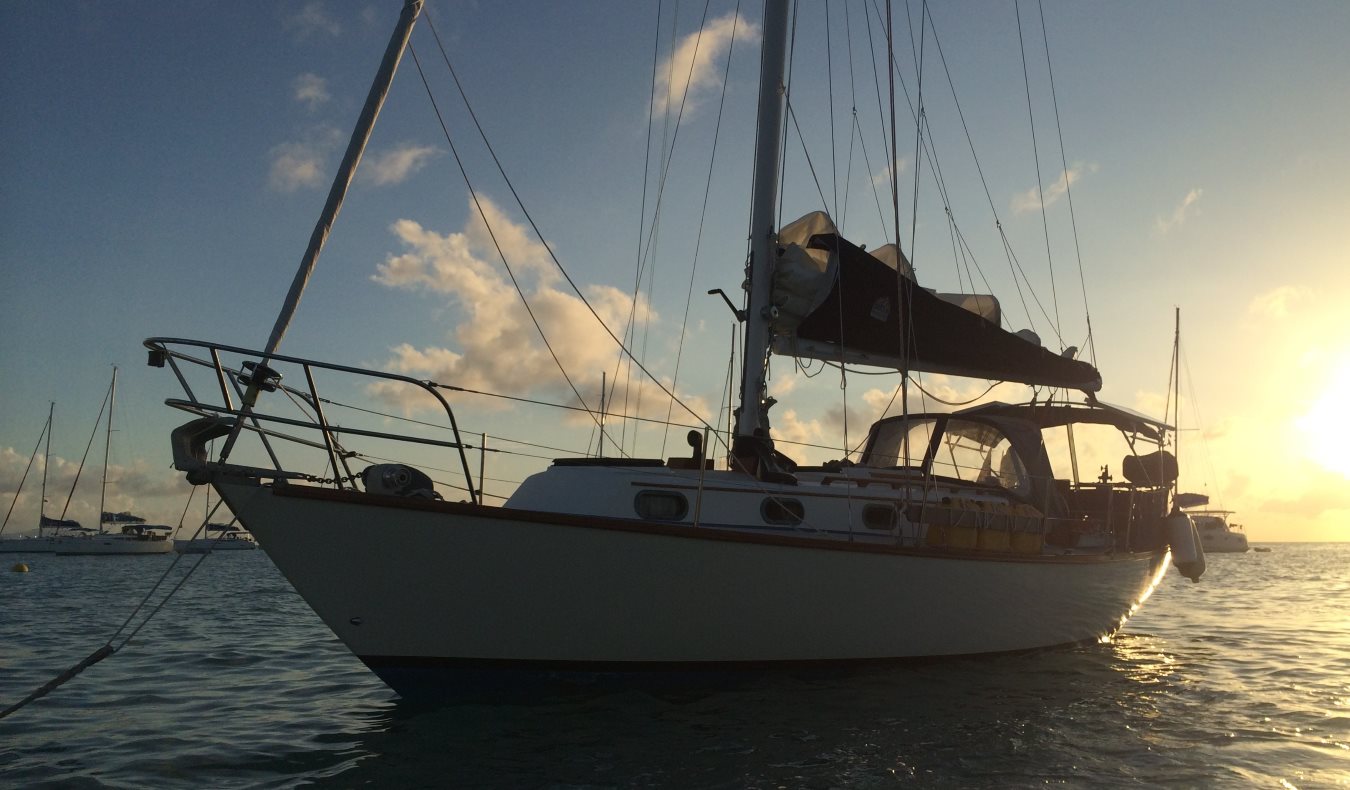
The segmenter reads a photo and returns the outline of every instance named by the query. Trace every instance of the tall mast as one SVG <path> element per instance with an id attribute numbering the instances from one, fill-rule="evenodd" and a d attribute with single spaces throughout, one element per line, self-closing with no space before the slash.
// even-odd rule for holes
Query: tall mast
<path id="1" fill-rule="evenodd" d="M 42 480 L 40 504 L 40 515 L 38 531 L 38 537 L 42 537 L 45 518 L 46 489 L 50 452 L 50 443 L 54 411 L 54 402 L 49 402 L 49 416 L 46 429 L 46 443 L 44 453 L 44 464 Z"/>
<path id="2" fill-rule="evenodd" d="M 788 0 L 765 0 L 751 217 L 751 253 L 745 347 L 740 399 L 735 432 L 736 443 L 748 451 L 754 446 L 753 437 L 760 436 L 768 443 L 765 370 L 770 343 L 771 279 L 776 250 L 776 197 L 785 88 L 784 83 L 788 10 Z"/>
<path id="3" fill-rule="evenodd" d="M 99 532 L 101 535 L 104 531 L 103 515 L 105 511 L 105 504 L 108 468 L 110 450 L 113 416 L 117 375 L 117 367 L 114 365 L 109 394 L 109 406 L 105 445 L 105 455 L 103 467 L 103 475 L 100 495 L 99 518 Z"/>

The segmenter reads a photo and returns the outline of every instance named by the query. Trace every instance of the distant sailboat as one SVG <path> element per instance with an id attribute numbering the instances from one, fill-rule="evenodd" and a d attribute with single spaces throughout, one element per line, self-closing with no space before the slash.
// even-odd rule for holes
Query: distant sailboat
<path id="1" fill-rule="evenodd" d="M 690 432 L 691 458 L 563 458 L 522 482 L 503 507 L 484 505 L 464 454 L 466 442 L 438 384 L 278 354 L 276 348 L 340 200 L 422 3 L 409 0 L 283 313 L 264 352 L 178 339 L 150 338 L 150 364 L 183 373 L 202 365 L 209 382 L 168 403 L 197 417 L 173 431 L 174 463 L 195 484 L 211 484 L 299 592 L 345 644 L 387 683 L 403 694 L 505 688 L 540 679 L 647 678 L 669 674 L 848 665 L 908 658 L 996 653 L 1099 640 L 1115 631 L 1147 598 L 1167 569 L 1169 533 L 1193 536 L 1189 521 L 1170 507 L 1176 469 L 1163 445 L 1171 426 L 1095 400 L 1102 381 L 1094 366 L 1001 327 L 986 298 L 951 299 L 919 287 L 899 250 L 869 252 L 843 238 L 823 212 L 780 229 L 776 225 L 789 12 L 783 0 L 765 2 L 748 273 L 740 399 L 725 468 L 716 469 L 707 439 L 716 429 Z M 1085 402 L 988 403 L 953 412 L 904 413 L 874 423 L 857 459 L 801 466 L 777 450 L 769 429 L 768 358 L 773 354 L 1016 382 L 1084 392 Z M 444 409 L 446 429 L 414 437 L 330 423 L 313 373 L 367 376 L 368 386 L 404 384 Z M 1077 425 L 1114 427 L 1130 441 L 1121 481 L 1079 481 L 1076 470 L 1052 470 L 1041 433 Z M 429 475 L 407 464 L 381 462 L 353 471 L 351 442 L 395 440 L 457 452 L 467 501 L 443 501 Z M 300 445 L 318 450 L 325 466 L 304 471 L 282 462 L 272 445 L 295 426 L 315 429 Z M 285 393 L 312 421 L 273 415 L 258 406 L 265 393 Z M 257 466 L 230 459 L 242 436 L 260 439 Z M 206 449 L 214 438 L 226 439 L 217 460 Z M 283 369 L 304 385 L 281 385 Z M 1135 456 L 1137 442 L 1157 449 Z"/>
<path id="2" fill-rule="evenodd" d="M 49 405 L 49 416 L 40 435 L 39 444 L 45 439 L 45 445 L 38 527 L 35 535 L 0 539 L 0 553 L 24 554 L 47 553 L 54 552 L 57 539 L 63 535 L 75 534 L 82 528 L 79 522 L 72 519 L 52 518 L 45 515 L 46 495 L 50 457 L 50 443 L 54 412 L 54 402 Z M 6 517 L 6 525 L 22 491 L 22 486 L 27 476 L 27 468 Z M 36 454 L 36 450 L 30 458 L 30 465 Z M 0 527 L 1 534 L 4 527 Z"/>
<path id="3" fill-rule="evenodd" d="M 111 513 L 103 509 L 108 485 L 107 479 L 116 389 L 117 370 L 114 366 L 108 397 L 108 411 L 102 484 L 100 495 L 100 521 L 97 529 L 74 526 L 66 529 L 66 533 L 55 539 L 53 544 L 56 555 L 149 555 L 171 553 L 174 543 L 168 537 L 172 527 L 147 524 L 145 518 L 128 512 Z M 109 527 L 118 528 L 115 533 Z"/>

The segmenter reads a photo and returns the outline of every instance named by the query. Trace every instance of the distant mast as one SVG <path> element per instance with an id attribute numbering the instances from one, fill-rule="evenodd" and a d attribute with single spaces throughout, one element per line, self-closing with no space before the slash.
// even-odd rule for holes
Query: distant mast
<path id="1" fill-rule="evenodd" d="M 114 365 L 108 400 L 108 410 L 102 483 L 100 492 L 99 521 L 98 533 L 105 533 L 103 515 L 106 511 L 105 501 L 110 450 L 117 375 L 118 369 Z"/>
<path id="2" fill-rule="evenodd" d="M 42 537 L 44 533 L 47 477 L 50 457 L 50 443 L 54 413 L 54 401 L 49 403 L 49 415 L 46 430 L 46 442 L 44 454 L 44 465 L 42 479 L 40 505 L 39 509 L 40 514 L 37 537 Z"/>
<path id="3" fill-rule="evenodd" d="M 765 0 L 750 231 L 751 253 L 746 333 L 740 400 L 732 456 L 758 456 L 771 446 L 767 413 L 765 376 L 770 342 L 771 280 L 776 242 L 776 194 L 778 183 L 779 153 L 782 122 L 787 25 L 787 0 Z"/>

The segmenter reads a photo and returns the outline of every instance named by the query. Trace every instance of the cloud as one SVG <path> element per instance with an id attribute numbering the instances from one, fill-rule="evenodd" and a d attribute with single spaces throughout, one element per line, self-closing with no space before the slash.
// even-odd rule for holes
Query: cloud
<path id="1" fill-rule="evenodd" d="M 372 157 L 365 167 L 375 185 L 383 186 L 401 183 L 413 174 L 419 171 L 438 152 L 435 147 L 406 144 Z"/>
<path id="2" fill-rule="evenodd" d="M 292 83 L 295 101 L 307 105 L 308 110 L 313 111 L 326 102 L 331 98 L 328 92 L 326 82 L 322 77 L 312 73 L 305 73 L 298 76 Z"/>
<path id="3" fill-rule="evenodd" d="M 1042 205 L 1042 198 L 1047 209 L 1067 193 L 1071 185 L 1078 182 L 1085 174 L 1095 173 L 1099 168 L 1095 163 L 1076 163 L 1071 167 L 1061 173 L 1058 179 L 1044 190 L 1043 196 L 1038 188 L 1034 187 L 1013 197 L 1010 206 L 1012 213 L 1019 214 L 1039 210 Z"/>
<path id="4" fill-rule="evenodd" d="M 1186 220 L 1191 207 L 1203 196 L 1203 189 L 1197 188 L 1187 193 L 1180 204 L 1175 208 L 1170 216 L 1166 218 L 1160 217 L 1155 218 L 1155 230 L 1159 235 L 1168 233 L 1172 230 L 1181 226 Z"/>
<path id="5" fill-rule="evenodd" d="M 107 474 L 109 483 L 104 509 L 110 511 L 130 510 L 159 523 L 176 524 L 190 489 L 182 475 L 174 470 L 139 459 L 129 464 L 110 464 Z M 84 526 L 97 527 L 101 468 L 85 468 L 81 475 L 78 462 L 52 456 L 47 474 L 47 496 L 46 515 L 55 518 L 62 516 L 80 521 Z M 6 529 L 6 535 L 34 533 L 38 523 L 43 457 L 34 458 L 26 480 L 22 475 L 30 457 L 11 447 L 0 448 L 0 495 L 8 503 L 18 490 L 21 479 L 24 488 L 14 505 L 14 512 Z M 78 473 L 81 479 L 67 504 Z"/>
<path id="6" fill-rule="evenodd" d="M 676 44 L 670 55 L 658 65 L 654 112 L 660 115 L 672 107 L 680 108 L 682 101 L 687 112 L 700 96 L 721 84 L 720 59 L 731 43 L 733 27 L 742 42 L 753 43 L 758 40 L 759 31 L 757 26 L 734 13 L 730 13 L 709 22 L 702 31 L 689 34 Z"/>
<path id="7" fill-rule="evenodd" d="M 559 370 L 515 289 L 502 271 L 497 246 L 502 250 L 554 352 L 590 406 L 596 406 L 603 371 L 612 374 L 620 354 L 617 345 L 577 296 L 554 287 L 559 279 L 545 246 L 531 237 L 527 228 L 513 221 L 492 202 L 480 197 L 485 221 L 475 210 L 463 230 L 443 235 L 404 218 L 390 228 L 405 251 L 387 256 L 371 279 L 388 287 L 449 297 L 462 317 L 450 333 L 454 347 L 418 347 L 405 343 L 391 349 L 391 358 L 384 366 L 399 373 L 487 392 L 552 398 L 575 404 L 577 399 Z M 658 324 L 659 318 L 641 296 L 635 305 L 630 295 L 606 284 L 585 287 L 586 299 L 609 328 L 623 327 L 634 310 L 638 323 Z M 630 385 L 619 384 L 611 403 L 638 402 L 640 385 L 642 415 L 665 417 L 668 397 L 636 371 Z M 428 404 L 413 393 L 378 385 L 373 394 L 406 412 L 423 410 Z M 681 393 L 680 398 L 703 416 L 711 413 L 704 399 Z M 691 420 L 677 405 L 672 416 L 678 423 Z"/>
<path id="8" fill-rule="evenodd" d="M 1283 318 L 1289 315 L 1290 309 L 1312 295 L 1306 287 L 1287 285 L 1283 285 L 1257 296 L 1249 304 L 1248 309 L 1249 313 L 1274 318 Z"/>
<path id="9" fill-rule="evenodd" d="M 889 165 L 883 165 L 878 171 L 871 176 L 871 181 L 874 186 L 889 188 L 892 179 Z M 908 169 L 908 160 L 903 158 L 899 160 L 898 173 L 906 173 Z"/>
<path id="10" fill-rule="evenodd" d="M 296 32 L 296 39 L 303 41 L 315 36 L 338 37 L 341 32 L 341 27 L 338 22 L 331 17 L 325 3 L 320 0 L 314 0 L 301 7 L 299 11 L 286 19 L 283 24 L 285 28 Z"/>
<path id="11" fill-rule="evenodd" d="M 305 140 L 282 143 L 271 150 L 272 163 L 269 176 L 269 184 L 272 189 L 282 192 L 293 192 L 299 189 L 323 185 L 330 173 L 325 161 L 339 147 L 342 134 L 330 126 L 314 130 Z"/>

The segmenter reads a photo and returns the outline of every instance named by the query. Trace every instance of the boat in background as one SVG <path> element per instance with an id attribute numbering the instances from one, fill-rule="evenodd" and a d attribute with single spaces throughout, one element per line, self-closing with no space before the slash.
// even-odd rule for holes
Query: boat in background
<path id="1" fill-rule="evenodd" d="M 45 514 L 47 480 L 50 456 L 50 442 L 54 411 L 54 401 L 49 405 L 49 416 L 39 437 L 39 444 L 46 440 L 42 478 L 38 528 L 36 535 L 0 539 L 0 553 L 19 554 L 53 553 L 58 538 L 76 534 L 82 527 L 77 520 L 61 518 L 49 518 Z M 28 469 L 26 469 L 5 519 L 6 526 L 22 491 L 23 484 L 26 480 Z M 36 448 L 29 461 L 29 469 L 36 454 Z M 4 527 L 0 525 L 0 534 Z"/>
<path id="2" fill-rule="evenodd" d="M 778 229 L 777 200 L 784 113 L 788 2 L 767 0 L 764 12 L 747 289 L 739 405 L 730 438 L 709 424 L 689 433 L 689 458 L 562 458 L 525 480 L 503 506 L 486 505 L 471 473 L 457 420 L 438 383 L 276 353 L 422 4 L 408 0 L 288 299 L 264 351 L 172 338 L 148 338 L 149 365 L 172 368 L 185 394 L 166 403 L 195 417 L 172 432 L 174 464 L 194 485 L 211 484 L 299 593 L 343 642 L 390 686 L 404 695 L 519 693 L 539 681 L 660 678 L 1006 652 L 1098 641 L 1115 632 L 1152 592 L 1168 568 L 1170 544 L 1193 581 L 1203 570 L 1191 521 L 1172 505 L 1177 463 L 1165 447 L 1173 426 L 1096 401 L 1101 376 L 1093 365 L 1001 326 L 987 296 L 958 301 L 920 287 L 899 249 L 868 251 L 844 238 L 822 212 Z M 819 466 L 799 465 L 776 448 L 770 432 L 767 363 L 770 354 L 1029 384 L 1047 391 L 1082 391 L 1085 401 L 1043 398 L 1024 404 L 987 403 L 951 413 L 905 413 L 875 422 L 861 451 Z M 334 403 L 316 384 L 341 374 L 361 377 L 347 392 L 401 386 L 442 409 L 436 431 L 402 436 L 351 411 L 353 423 L 331 424 L 323 411 Z M 1084 425 L 1114 427 L 1125 440 L 1121 481 L 1080 482 L 1077 467 L 1053 469 L 1042 434 Z M 465 501 L 449 502 L 412 460 L 428 449 L 448 452 L 462 472 Z M 272 448 L 284 439 L 316 454 L 305 469 Z M 708 437 L 726 443 L 725 467 L 717 468 Z"/>
<path id="3" fill-rule="evenodd" d="M 147 524 L 145 518 L 126 511 L 113 513 L 103 509 L 106 499 L 114 406 L 116 393 L 117 370 L 114 366 L 107 398 L 107 420 L 102 481 L 100 493 L 100 516 L 98 529 L 82 527 L 67 528 L 63 534 L 53 540 L 53 548 L 56 555 L 151 555 L 172 553 L 174 543 L 169 537 L 173 527 Z M 116 532 L 109 530 L 109 525 L 120 528 Z"/>
<path id="4" fill-rule="evenodd" d="M 1249 551 L 1249 543 L 1241 525 L 1229 522 L 1229 518 L 1235 511 L 1223 510 L 1188 510 L 1187 512 L 1193 521 L 1205 552 L 1210 553 L 1243 553 Z"/>
<path id="5" fill-rule="evenodd" d="M 205 525 L 206 537 L 174 540 L 174 550 L 179 553 L 194 554 L 201 554 L 224 551 L 234 551 L 255 550 L 258 544 L 251 534 L 235 524 L 209 523 Z"/>
<path id="6" fill-rule="evenodd" d="M 1228 522 L 1235 511 L 1209 508 L 1210 496 L 1202 493 L 1177 493 L 1174 499 L 1177 506 L 1191 518 L 1203 549 L 1207 553 L 1246 553 L 1249 549 L 1248 540 L 1240 525 Z"/>
<path id="7" fill-rule="evenodd" d="M 101 523 L 99 529 L 82 528 L 72 535 L 63 536 L 55 541 L 55 554 L 59 556 L 114 555 L 161 555 L 173 552 L 174 544 L 170 537 L 173 528 L 166 525 L 154 525 L 145 523 L 143 518 L 128 513 L 112 514 L 103 515 L 122 518 Z M 121 524 L 120 530 L 116 532 L 105 529 L 106 523 Z"/>

